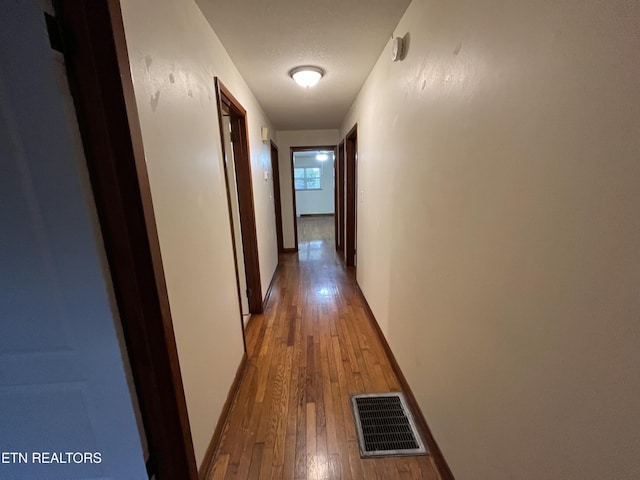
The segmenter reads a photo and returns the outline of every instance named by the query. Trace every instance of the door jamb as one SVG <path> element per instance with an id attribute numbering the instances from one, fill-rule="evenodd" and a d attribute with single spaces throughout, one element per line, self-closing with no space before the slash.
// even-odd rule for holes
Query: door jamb
<path id="1" fill-rule="evenodd" d="M 54 3 L 66 47 L 65 61 L 103 239 L 129 359 L 151 457 L 147 470 L 153 470 L 158 479 L 182 478 L 188 480 L 198 480 L 198 475 L 163 268 L 139 121 L 130 69 L 119 0 L 93 0 L 91 4 L 69 0 L 60 0 Z"/>
<path id="2" fill-rule="evenodd" d="M 229 110 L 233 133 L 235 137 L 233 143 L 234 164 L 235 166 L 243 248 L 249 304 L 249 310 L 251 314 L 258 314 L 263 312 L 263 303 L 259 261 L 252 179 L 251 164 L 247 132 L 248 132 L 246 111 L 240 103 L 216 76 L 215 83 L 223 159 L 225 155 L 224 146 L 224 139 L 222 131 L 222 121 L 223 103 Z"/>
<path id="3" fill-rule="evenodd" d="M 239 307 L 239 320 L 242 332 L 243 346 L 245 353 L 247 352 L 244 324 L 244 319 L 243 315 L 244 311 L 242 304 L 242 294 L 240 284 L 240 273 L 238 267 L 238 254 L 236 246 L 236 233 L 234 228 L 235 222 L 234 222 L 232 202 L 231 200 L 232 190 L 230 185 L 228 168 L 226 159 L 225 144 L 225 138 L 223 117 L 229 115 L 220 110 L 218 106 L 218 117 L 221 140 L 222 148 L 222 161 L 225 187 L 228 210 L 228 214 L 234 266 L 235 274 L 237 298 Z"/>
<path id="4" fill-rule="evenodd" d="M 357 126 L 357 122 L 345 137 L 346 187 L 345 197 L 346 207 L 346 214 L 345 221 L 346 229 L 345 252 L 345 259 L 346 265 L 351 267 L 356 266 L 357 202 Z"/>
<path id="5" fill-rule="evenodd" d="M 345 142 L 343 139 L 338 146 L 336 161 L 336 170 L 335 168 L 336 179 L 336 250 L 344 254 L 345 219 L 345 199 L 344 195 L 345 183 L 345 174 L 344 170 L 345 162 Z"/>
<path id="6" fill-rule="evenodd" d="M 278 253 L 284 253 L 283 239 L 282 220 L 281 197 L 279 166 L 279 158 L 277 145 L 271 140 L 270 145 L 271 159 L 274 202 L 276 229 L 277 243 Z"/>

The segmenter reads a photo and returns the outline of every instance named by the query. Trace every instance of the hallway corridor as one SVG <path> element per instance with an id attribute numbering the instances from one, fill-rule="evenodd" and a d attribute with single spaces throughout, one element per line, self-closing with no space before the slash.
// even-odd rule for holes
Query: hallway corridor
<path id="1" fill-rule="evenodd" d="M 360 460 L 349 400 L 349 394 L 397 391 L 400 387 L 356 289 L 353 272 L 346 269 L 334 248 L 333 217 L 302 217 L 299 221 L 299 253 L 283 254 L 265 315 L 254 315 L 246 331 L 248 363 L 217 453 L 212 479 L 427 479 L 440 479 L 430 456 Z"/>

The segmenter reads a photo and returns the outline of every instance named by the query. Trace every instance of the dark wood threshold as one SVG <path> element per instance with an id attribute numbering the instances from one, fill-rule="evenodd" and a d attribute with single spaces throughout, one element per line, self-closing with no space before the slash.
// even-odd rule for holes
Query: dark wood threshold
<path id="1" fill-rule="evenodd" d="M 298 249 L 294 247 L 295 248 L 285 248 L 283 249 L 283 253 L 295 253 L 299 250 Z"/>
<path id="2" fill-rule="evenodd" d="M 313 214 L 299 214 L 300 217 L 333 217 L 334 215 L 334 213 L 317 213 Z"/>
<path id="3" fill-rule="evenodd" d="M 269 285 L 265 296 L 263 302 L 263 311 L 266 311 L 267 306 L 271 295 L 273 286 L 277 277 L 278 277 L 280 270 L 280 263 L 278 263 L 275 270 Z"/>
<path id="4" fill-rule="evenodd" d="M 236 398 L 243 378 L 245 374 L 248 358 L 245 352 L 239 365 L 233 382 L 230 388 L 227 398 L 223 407 L 215 430 L 202 462 L 198 471 L 198 476 L 200 480 L 204 480 L 209 479 L 213 471 L 215 460 L 215 455 L 221 440 L 223 432 L 227 422 L 231 408 Z"/>
<path id="5" fill-rule="evenodd" d="M 398 379 L 410 407 L 414 413 L 416 422 L 428 447 L 439 474 L 442 480 L 455 480 L 455 479 L 446 461 L 429 428 L 423 413 L 419 406 L 415 397 L 394 355 L 359 285 L 356 280 L 356 288 L 363 302 L 367 316 L 378 335 L 391 365 L 391 367 Z"/>

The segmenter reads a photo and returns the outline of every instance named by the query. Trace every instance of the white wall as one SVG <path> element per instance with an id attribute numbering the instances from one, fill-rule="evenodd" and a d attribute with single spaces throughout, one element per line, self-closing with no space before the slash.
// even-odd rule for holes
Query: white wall
<path id="1" fill-rule="evenodd" d="M 488 2 L 414 0 L 396 29 L 396 35 L 411 35 L 407 60 L 392 64 L 388 44 L 343 123 L 342 135 L 357 121 L 359 126 L 358 280 L 458 480 L 545 479 L 640 479 L 640 374 L 640 212 L 640 91 L 637 78 L 640 71 L 640 4 L 626 1 Z"/>
<path id="2" fill-rule="evenodd" d="M 316 152 L 314 152 L 312 157 L 302 154 L 294 153 L 294 167 L 316 167 L 321 169 L 321 189 L 317 190 L 302 190 L 296 191 L 296 209 L 297 215 L 314 214 L 334 214 L 334 208 L 335 196 L 334 187 L 334 167 L 333 154 L 329 153 L 329 159 L 325 161 L 320 161 L 315 159 Z"/>
<path id="3" fill-rule="evenodd" d="M 122 9 L 163 262 L 196 456 L 199 464 L 210 441 L 243 353 L 243 345 L 235 277 L 213 76 L 218 76 L 247 110 L 262 287 L 264 294 L 277 264 L 277 251 L 271 177 L 263 181 L 263 170 L 270 170 L 270 147 L 260 141 L 260 125 L 273 128 L 197 6 L 192 0 L 146 2 L 122 0 Z"/>
<path id="4" fill-rule="evenodd" d="M 299 130 L 295 131 L 278 131 L 276 135 L 277 140 L 280 172 L 281 200 L 283 231 L 283 244 L 284 248 L 295 248 L 295 243 L 293 203 L 293 194 L 291 180 L 291 147 L 314 146 L 326 146 L 337 145 L 338 141 L 338 130 Z"/>

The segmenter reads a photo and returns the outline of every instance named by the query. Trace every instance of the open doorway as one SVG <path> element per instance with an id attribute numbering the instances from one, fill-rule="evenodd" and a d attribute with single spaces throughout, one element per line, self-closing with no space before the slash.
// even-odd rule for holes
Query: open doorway
<path id="1" fill-rule="evenodd" d="M 357 201 L 357 161 L 358 157 L 357 142 L 357 123 L 349 132 L 346 136 L 345 141 L 345 236 L 345 262 L 347 266 L 356 266 L 357 262 Z"/>
<path id="2" fill-rule="evenodd" d="M 234 251 L 234 258 L 236 266 L 236 274 L 240 301 L 241 313 L 243 320 L 243 327 L 247 324 L 250 314 L 246 270 L 243 251 L 244 251 L 242 235 L 240 234 L 241 228 L 237 181 L 235 159 L 233 151 L 232 130 L 231 117 L 228 109 L 223 109 L 221 123 L 223 146 L 226 182 L 229 206 L 229 211 L 232 228 L 232 235 Z"/>
<path id="3" fill-rule="evenodd" d="M 279 165 L 278 150 L 276 144 L 271 140 L 270 149 L 270 155 L 272 170 L 274 193 L 274 203 L 276 227 L 277 245 L 278 253 L 284 253 L 282 227 L 282 220 L 281 199 L 280 182 Z"/>
<path id="4" fill-rule="evenodd" d="M 233 247 L 239 303 L 241 308 L 243 331 L 250 314 L 262 312 L 263 307 L 258 255 L 251 168 L 247 135 L 246 111 L 216 76 L 215 82 L 219 108 L 219 120 L 224 162 L 225 178 Z"/>
<path id="5" fill-rule="evenodd" d="M 336 244 L 336 250 L 344 257 L 345 229 L 345 148 L 344 139 L 338 146 L 335 162 L 335 205 L 336 209 L 335 218 Z"/>
<path id="6" fill-rule="evenodd" d="M 311 147 L 291 147 L 291 161 L 292 181 L 294 196 L 293 203 L 296 246 L 299 251 L 302 246 L 317 245 L 328 243 L 335 243 L 335 168 L 336 146 L 315 146 Z"/>

